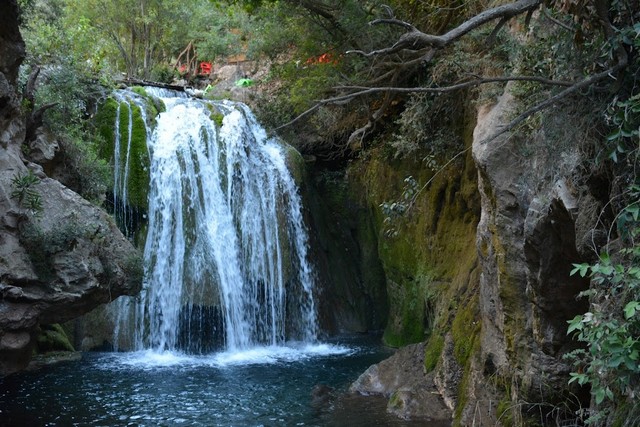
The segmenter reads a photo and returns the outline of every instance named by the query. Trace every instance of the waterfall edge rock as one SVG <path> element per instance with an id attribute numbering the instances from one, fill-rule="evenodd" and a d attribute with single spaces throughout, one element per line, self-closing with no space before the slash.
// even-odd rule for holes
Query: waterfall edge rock
<path id="1" fill-rule="evenodd" d="M 13 0 L 0 3 L 0 296 L 0 376 L 25 368 L 30 360 L 39 324 L 64 322 L 87 312 L 123 294 L 134 294 L 139 291 L 139 284 L 134 279 L 139 254 L 123 236 L 107 214 L 58 182 L 45 176 L 40 166 L 24 160 L 20 149 L 25 133 L 25 120 L 20 111 L 20 99 L 16 92 L 16 81 L 18 68 L 24 57 L 24 45 L 19 33 L 17 3 Z M 35 187 L 42 200 L 42 213 L 37 217 L 30 217 L 26 209 L 12 196 L 12 182 L 16 176 L 25 176 L 30 170 L 39 183 Z M 34 262 L 34 251 L 26 248 L 24 231 L 28 225 L 38 227 L 31 237 L 44 237 L 37 250 L 47 258 Z M 40 261 L 46 272 L 36 268 Z M 71 232 L 63 237 L 62 232 Z"/>

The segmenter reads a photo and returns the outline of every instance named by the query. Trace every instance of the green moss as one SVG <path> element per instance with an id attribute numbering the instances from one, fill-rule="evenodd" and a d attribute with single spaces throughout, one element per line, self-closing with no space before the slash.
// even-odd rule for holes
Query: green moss
<path id="1" fill-rule="evenodd" d="M 133 86 L 129 88 L 131 89 L 130 90 L 139 95 L 145 98 L 148 98 L 149 96 L 144 87 L 140 86 Z"/>
<path id="2" fill-rule="evenodd" d="M 215 123 L 218 128 L 222 126 L 224 117 L 224 115 L 215 104 L 211 103 L 205 103 L 205 105 L 209 112 L 209 116 L 211 120 Z"/>
<path id="3" fill-rule="evenodd" d="M 478 302 L 479 298 L 476 294 L 471 301 L 464 305 L 460 305 L 456 311 L 456 314 L 452 324 L 452 334 L 454 341 L 454 357 L 461 366 L 465 366 L 479 337 L 481 322 L 479 316 Z"/>
<path id="4" fill-rule="evenodd" d="M 135 105 L 131 108 L 128 103 L 120 103 L 119 112 L 120 146 L 121 146 L 119 163 L 123 169 L 127 159 L 127 148 L 129 136 L 131 140 L 129 156 L 128 186 L 127 190 L 129 203 L 132 207 L 143 210 L 147 210 L 147 194 L 149 186 L 149 157 L 147 145 L 147 132 L 141 109 Z M 115 131 L 116 115 L 118 111 L 118 102 L 112 98 L 108 98 L 100 108 L 95 120 L 97 129 L 104 139 L 99 151 L 100 157 L 115 165 Z M 128 134 L 130 116 L 133 121 L 131 135 Z"/>
<path id="5" fill-rule="evenodd" d="M 116 116 L 118 109 L 118 103 L 113 97 L 108 97 L 104 103 L 100 106 L 94 119 L 94 121 L 97 133 L 102 136 L 102 143 L 99 149 L 99 156 L 103 159 L 109 162 L 112 161 L 114 153 L 115 128 L 116 120 Z"/>
<path id="6" fill-rule="evenodd" d="M 221 113 L 214 113 L 216 114 L 212 114 L 211 117 L 212 121 L 215 123 L 217 127 L 221 127 L 223 123 L 224 115 Z"/>
<path id="7" fill-rule="evenodd" d="M 469 398 L 469 390 L 474 372 L 472 368 L 472 357 L 468 357 L 466 362 L 464 365 L 464 372 L 461 380 L 458 386 L 458 398 L 454 412 L 454 419 L 453 426 L 461 426 L 460 421 L 464 410 L 467 405 Z M 479 335 L 478 335 L 468 337 L 474 343 L 468 356 L 479 355 L 480 351 L 480 342 Z"/>
<path id="8" fill-rule="evenodd" d="M 150 162 L 147 145 L 147 138 L 146 127 L 139 107 L 134 106 L 132 113 L 133 124 L 131 138 L 128 179 L 128 200 L 130 205 L 136 208 L 146 210 L 148 205 L 147 196 L 150 182 L 149 171 Z M 121 155 L 126 156 L 125 150 L 121 150 Z"/>
<path id="9" fill-rule="evenodd" d="M 285 161 L 287 165 L 287 168 L 292 175 L 298 187 L 303 188 L 305 184 L 307 177 L 306 165 L 303 157 L 293 146 L 286 144 L 282 144 L 281 146 L 285 156 Z"/>
<path id="10" fill-rule="evenodd" d="M 413 280 L 407 280 L 401 284 L 391 282 L 387 287 L 392 308 L 390 314 L 391 320 L 385 329 L 383 340 L 385 344 L 394 347 L 399 347 L 406 344 L 419 342 L 424 340 L 428 337 L 429 327 L 432 321 L 428 308 L 432 305 L 435 294 L 432 289 L 433 285 L 431 278 L 425 275 L 421 275 Z"/>
<path id="11" fill-rule="evenodd" d="M 392 345 L 402 345 L 428 338 L 433 324 L 441 324 L 439 332 L 446 332 L 453 318 L 444 306 L 453 301 L 460 301 L 468 288 L 477 291 L 478 275 L 474 272 L 477 268 L 477 253 L 475 237 L 480 210 L 480 202 L 477 190 L 477 173 L 470 153 L 436 175 L 419 161 L 407 159 L 398 160 L 385 155 L 384 146 L 373 150 L 365 161 L 352 167 L 351 175 L 360 177 L 362 189 L 374 212 L 376 225 L 379 231 L 378 256 L 382 262 L 387 279 L 390 311 L 389 321 L 384 336 L 385 343 Z M 427 182 L 431 183 L 421 190 L 409 211 L 402 216 L 386 221 L 380 204 L 397 200 L 402 195 L 404 179 L 411 175 L 418 183 L 418 189 Z M 468 145 L 471 141 L 474 122 L 460 128 Z M 390 239 L 384 232 L 391 227 L 397 232 Z"/>
<path id="12" fill-rule="evenodd" d="M 424 364 L 426 372 L 430 372 L 434 370 L 439 360 L 443 350 L 444 346 L 444 337 L 439 334 L 433 333 L 430 338 L 426 346 L 425 351 Z"/>
<path id="13" fill-rule="evenodd" d="M 42 325 L 40 332 L 37 338 L 37 353 L 41 354 L 54 351 L 74 351 L 74 349 L 62 326 L 58 324 L 53 324 L 51 325 Z"/>
<path id="14" fill-rule="evenodd" d="M 158 98 L 152 98 L 153 100 L 154 105 L 158 113 L 158 114 L 162 113 L 166 111 L 166 106 L 164 102 L 164 101 Z"/>

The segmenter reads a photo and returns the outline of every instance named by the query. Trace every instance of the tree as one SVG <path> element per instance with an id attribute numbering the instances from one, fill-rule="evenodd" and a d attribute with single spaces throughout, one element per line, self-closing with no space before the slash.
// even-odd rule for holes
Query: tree
<path id="1" fill-rule="evenodd" d="M 420 93 L 443 94 L 495 83 L 505 83 L 509 81 L 529 81 L 543 86 L 562 88 L 531 105 L 500 132 L 508 132 L 532 115 L 577 93 L 594 87 L 604 81 L 613 82 L 613 76 L 621 76 L 629 64 L 628 51 L 633 47 L 621 35 L 633 26 L 633 14 L 638 12 L 623 2 L 615 2 L 615 7 L 608 0 L 598 0 L 588 7 L 572 0 L 518 0 L 487 9 L 477 10 L 478 2 L 458 3 L 452 2 L 449 12 L 429 26 L 438 30 L 434 33 L 424 32 L 410 22 L 397 16 L 391 7 L 380 5 L 377 10 L 383 13 L 370 22 L 371 27 L 382 28 L 393 34 L 390 41 L 377 48 L 347 50 L 346 55 L 355 56 L 369 61 L 366 73 L 355 76 L 343 85 L 334 87 L 334 96 L 325 97 L 281 127 L 287 127 L 317 111 L 332 105 L 344 105 L 361 99 L 370 106 L 365 123 L 353 130 L 345 144 L 345 149 L 358 146 L 375 131 L 377 123 L 386 116 L 389 108 L 411 94 Z M 464 52 L 464 45 L 471 39 L 482 39 L 483 45 L 477 51 L 503 48 L 497 41 L 507 24 L 522 18 L 518 24 L 527 27 L 534 12 L 541 13 L 549 23 L 573 34 L 578 49 L 584 49 L 587 44 L 582 41 L 588 36 L 593 61 L 586 61 L 581 78 L 571 75 L 548 76 L 541 73 L 528 74 L 526 69 L 511 69 L 512 73 L 499 75 L 493 69 L 490 76 L 482 76 L 483 68 L 473 69 L 466 64 L 451 63 L 451 58 Z M 460 72 L 442 72 L 443 64 L 448 63 Z M 396 1 L 397 10 L 407 10 L 406 2 Z M 604 61 L 597 59 L 605 49 L 609 55 Z"/>
<path id="2" fill-rule="evenodd" d="M 67 0 L 67 28 L 72 28 L 71 22 L 87 22 L 91 29 L 93 39 L 105 39 L 117 50 L 121 65 L 129 78 L 136 77 L 148 79 L 154 67 L 159 64 L 168 63 L 193 39 L 202 39 L 211 29 L 210 22 L 219 22 L 220 11 L 212 6 L 207 0 L 199 0 L 188 2 L 173 0 L 138 0 L 134 1 L 118 0 L 107 2 L 96 0 Z"/>

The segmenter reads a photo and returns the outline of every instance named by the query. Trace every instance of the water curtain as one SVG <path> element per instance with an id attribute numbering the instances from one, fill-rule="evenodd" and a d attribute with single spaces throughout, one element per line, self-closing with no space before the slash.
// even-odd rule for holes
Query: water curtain
<path id="1" fill-rule="evenodd" d="M 218 349 L 239 350 L 258 345 L 282 345 L 290 341 L 312 342 L 316 337 L 316 317 L 313 297 L 314 275 L 309 262 L 307 233 L 303 222 L 301 201 L 296 184 L 287 166 L 286 150 L 281 143 L 269 137 L 245 105 L 228 101 L 216 102 L 177 96 L 170 92 L 148 88 L 146 96 L 162 100 L 166 108 L 152 124 L 144 117 L 149 155 L 148 224 L 144 253 L 144 281 L 142 295 L 119 303 L 115 338 L 116 346 L 125 341 L 134 349 L 181 350 L 194 353 L 207 353 Z M 113 199 L 126 208 L 116 208 L 115 213 L 127 211 L 127 166 L 120 165 L 128 158 L 120 107 L 116 122 L 114 158 L 115 176 Z M 144 105 L 149 99 L 127 90 L 114 95 L 120 104 Z"/>

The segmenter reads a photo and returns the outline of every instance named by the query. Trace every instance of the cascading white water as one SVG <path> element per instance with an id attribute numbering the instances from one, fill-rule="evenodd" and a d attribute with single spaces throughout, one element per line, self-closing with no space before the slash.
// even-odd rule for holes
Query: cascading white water
<path id="1" fill-rule="evenodd" d="M 255 345 L 279 345 L 291 340 L 310 342 L 316 338 L 316 318 L 313 297 L 313 273 L 308 258 L 307 235 L 303 221 L 301 200 L 295 183 L 287 167 L 282 145 L 268 137 L 245 105 L 228 102 L 210 102 L 188 98 L 168 97 L 166 92 L 147 90 L 161 97 L 167 108 L 158 117 L 155 129 L 149 133 L 150 171 L 148 230 L 144 254 L 145 270 L 143 291 L 139 297 L 121 304 L 117 332 L 121 335 L 130 315 L 134 318 L 133 344 L 135 349 L 182 350 L 201 353 L 223 346 L 229 350 L 245 349 Z M 221 127 L 211 118 L 224 116 Z"/>

